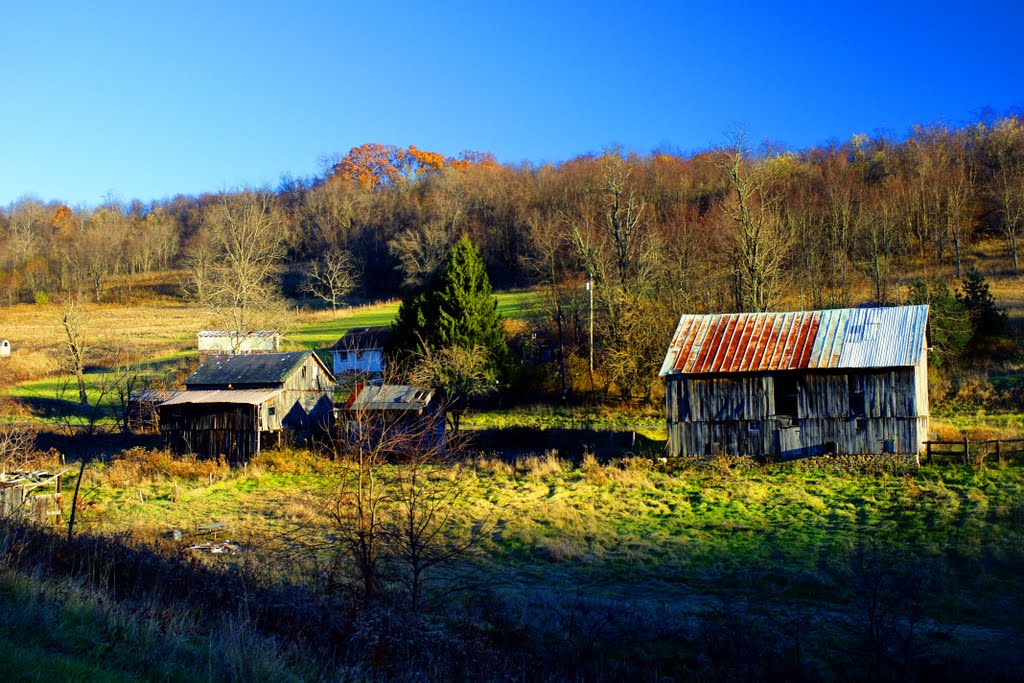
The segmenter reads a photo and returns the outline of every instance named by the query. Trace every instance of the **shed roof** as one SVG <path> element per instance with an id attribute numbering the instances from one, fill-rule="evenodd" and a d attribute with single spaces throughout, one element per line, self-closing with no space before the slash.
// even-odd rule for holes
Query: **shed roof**
<path id="1" fill-rule="evenodd" d="M 244 405 L 259 405 L 280 393 L 282 389 L 215 389 L 211 390 L 192 390 L 181 392 L 159 405 L 168 406 L 187 404 L 221 404 Z"/>
<path id="2" fill-rule="evenodd" d="M 682 315 L 659 375 L 721 373 L 836 368 L 876 368 L 915 366 L 924 352 L 928 305 L 881 308 L 856 308 L 780 313 L 759 313 Z"/>
<path id="3" fill-rule="evenodd" d="M 381 348 L 385 347 L 391 339 L 391 326 L 374 326 L 353 328 L 347 331 L 334 346 L 334 350 L 343 350 Z"/>
<path id="4" fill-rule="evenodd" d="M 206 359 L 195 372 L 186 379 L 184 383 L 187 387 L 209 385 L 228 387 L 234 385 L 275 385 L 284 383 L 291 374 L 306 361 L 312 352 L 273 353 L 246 355 L 215 355 Z"/>
<path id="5" fill-rule="evenodd" d="M 367 410 L 378 411 L 419 411 L 425 409 L 433 397 L 434 392 L 431 388 L 406 385 L 384 385 L 360 384 L 346 402 L 345 409 L 351 411 Z"/>
<path id="6" fill-rule="evenodd" d="M 269 338 L 270 337 L 279 336 L 278 332 L 271 330 L 242 332 L 231 330 L 206 330 L 198 332 L 198 337 L 203 338 L 214 338 L 227 337 L 231 338 L 240 336 L 247 337 Z"/>

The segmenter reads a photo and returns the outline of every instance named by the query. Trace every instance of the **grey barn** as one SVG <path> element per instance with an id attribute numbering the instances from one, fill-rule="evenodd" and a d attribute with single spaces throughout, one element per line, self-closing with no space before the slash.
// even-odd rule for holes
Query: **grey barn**
<path id="1" fill-rule="evenodd" d="M 166 446 L 180 453 L 193 453 L 204 456 L 225 456 L 232 460 L 246 460 L 266 446 L 328 432 L 333 420 L 334 377 L 317 355 L 307 352 L 211 356 L 185 382 L 186 389 L 158 406 L 160 432 Z"/>
<path id="2" fill-rule="evenodd" d="M 785 458 L 824 454 L 919 453 L 928 437 L 929 419 L 927 371 L 927 305 L 776 313 L 682 315 L 659 374 L 665 379 L 669 454 L 703 456 L 722 454 Z"/>

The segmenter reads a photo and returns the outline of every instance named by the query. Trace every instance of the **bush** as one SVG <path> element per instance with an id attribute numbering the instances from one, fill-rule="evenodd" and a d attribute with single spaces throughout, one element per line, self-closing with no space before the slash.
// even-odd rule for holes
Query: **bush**
<path id="1" fill-rule="evenodd" d="M 34 297 L 33 297 L 35 305 L 44 305 L 49 303 L 49 296 L 46 292 L 38 291 L 34 293 Z"/>

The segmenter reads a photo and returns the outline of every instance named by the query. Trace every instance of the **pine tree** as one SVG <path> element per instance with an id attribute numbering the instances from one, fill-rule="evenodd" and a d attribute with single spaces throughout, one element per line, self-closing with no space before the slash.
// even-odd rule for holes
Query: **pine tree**
<path id="1" fill-rule="evenodd" d="M 1004 331 L 1007 319 L 1007 311 L 998 307 L 985 279 L 976 266 L 971 266 L 962 281 L 963 293 L 957 295 L 957 299 L 965 305 L 971 316 L 976 335 L 982 337 L 996 336 Z"/>
<path id="2" fill-rule="evenodd" d="M 493 364 L 500 364 L 508 354 L 503 326 L 482 257 L 469 238 L 464 236 L 455 246 L 444 264 L 431 278 L 423 290 L 409 295 L 403 300 L 393 327 L 397 348 L 409 351 L 422 350 L 423 343 L 433 350 L 456 347 L 467 349 L 482 347 L 486 349 Z"/>

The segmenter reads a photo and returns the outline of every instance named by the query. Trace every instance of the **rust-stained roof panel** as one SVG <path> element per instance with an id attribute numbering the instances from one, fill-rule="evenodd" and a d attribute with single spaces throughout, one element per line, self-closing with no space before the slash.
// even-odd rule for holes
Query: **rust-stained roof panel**
<path id="1" fill-rule="evenodd" d="M 659 374 L 698 374 L 819 368 L 898 367 L 915 365 L 924 351 L 928 306 L 904 306 L 887 308 L 838 309 L 820 311 L 695 315 L 682 315 Z"/>

